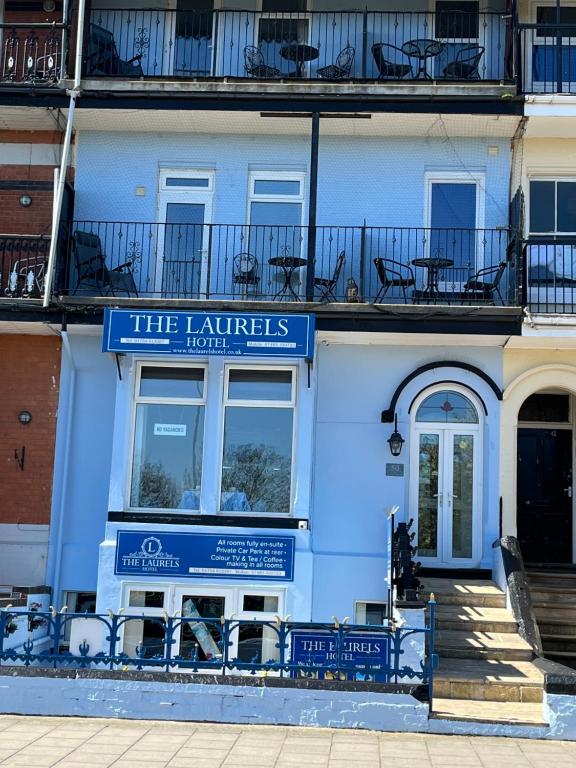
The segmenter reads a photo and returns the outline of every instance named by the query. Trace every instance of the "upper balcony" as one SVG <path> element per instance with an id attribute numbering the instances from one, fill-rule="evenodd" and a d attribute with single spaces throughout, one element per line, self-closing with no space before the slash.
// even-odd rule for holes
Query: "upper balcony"
<path id="1" fill-rule="evenodd" d="M 576 94 L 576 28 L 575 24 L 561 23 L 556 24 L 552 21 L 556 12 L 556 6 L 543 6 L 538 8 L 538 22 L 521 24 L 519 30 L 519 48 L 522 52 L 519 79 L 519 87 L 524 93 L 537 94 Z M 561 11 L 573 11 L 572 7 Z"/>
<path id="2" fill-rule="evenodd" d="M 296 91 L 312 83 L 344 89 L 358 85 L 413 93 L 438 88 L 458 93 L 462 87 L 485 93 L 487 84 L 497 87 L 513 82 L 511 40 L 504 13 L 452 11 L 449 3 L 437 0 L 435 11 L 349 10 L 299 10 L 213 10 L 201 11 L 94 8 L 90 13 L 86 38 L 83 76 L 88 80 L 107 78 L 106 88 L 114 88 L 113 80 L 142 81 L 219 81 L 242 84 L 252 89 L 255 82 L 269 91 Z"/>

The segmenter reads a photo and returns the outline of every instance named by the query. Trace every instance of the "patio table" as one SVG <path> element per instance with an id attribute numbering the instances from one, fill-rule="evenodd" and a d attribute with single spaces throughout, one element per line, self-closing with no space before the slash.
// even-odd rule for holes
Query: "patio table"
<path id="1" fill-rule="evenodd" d="M 282 47 L 280 51 L 280 56 L 286 60 L 295 62 L 297 68 L 295 77 L 304 78 L 304 64 L 319 57 L 319 52 L 318 48 L 306 44 L 292 43 Z"/>
<path id="2" fill-rule="evenodd" d="M 284 284 L 281 289 L 277 292 L 273 298 L 281 300 L 285 297 L 289 299 L 291 294 L 295 301 L 300 301 L 300 298 L 293 288 L 291 283 L 293 272 L 307 264 L 307 260 L 303 258 L 294 256 L 278 256 L 270 258 L 268 262 L 271 266 L 278 267 L 283 270 Z"/>
<path id="3" fill-rule="evenodd" d="M 424 257 L 414 259 L 410 262 L 411 266 L 425 268 L 427 271 L 427 281 L 426 288 L 423 292 L 423 296 L 430 298 L 434 298 L 439 296 L 439 274 L 441 269 L 452 267 L 454 264 L 453 260 L 443 257 Z"/>
<path id="4" fill-rule="evenodd" d="M 437 40 L 424 38 L 420 39 L 409 40 L 402 45 L 401 49 L 404 54 L 410 57 L 418 59 L 419 67 L 415 79 L 432 79 L 431 75 L 427 73 L 427 59 L 432 58 L 440 54 L 445 49 L 445 44 Z"/>

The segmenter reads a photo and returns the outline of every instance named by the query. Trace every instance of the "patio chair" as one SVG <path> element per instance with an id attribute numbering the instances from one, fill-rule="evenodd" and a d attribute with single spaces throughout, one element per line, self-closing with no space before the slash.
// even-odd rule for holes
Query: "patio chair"
<path id="1" fill-rule="evenodd" d="M 328 302 L 331 297 L 333 301 L 338 301 L 333 291 L 336 288 L 346 257 L 344 249 L 338 255 L 334 271 L 330 278 L 314 277 L 314 287 L 319 289 L 321 294 L 320 299 L 321 302 Z"/>
<path id="2" fill-rule="evenodd" d="M 481 59 L 485 50 L 483 46 L 471 45 L 462 47 L 457 53 L 455 59 L 451 62 L 447 64 L 443 71 L 444 77 L 448 79 L 467 80 L 479 80 L 480 76 L 478 68 Z"/>
<path id="3" fill-rule="evenodd" d="M 409 62 L 409 59 L 401 49 L 391 44 L 376 43 L 372 47 L 372 54 L 379 72 L 379 79 L 403 79 L 408 75 L 413 76 L 411 63 L 398 63 L 387 57 L 396 58 L 401 57 Z"/>
<path id="4" fill-rule="evenodd" d="M 116 45 L 113 34 L 105 28 L 92 24 L 90 27 L 86 68 L 88 75 L 123 76 L 140 77 L 144 74 L 140 62 L 143 54 L 137 55 L 126 61 L 121 59 L 117 51 Z"/>
<path id="5" fill-rule="evenodd" d="M 256 257 L 249 253 L 242 253 L 236 255 L 233 259 L 234 270 L 233 279 L 233 283 L 237 285 L 250 286 L 258 286 L 260 282 L 260 277 L 258 274 L 258 261 Z"/>
<path id="6" fill-rule="evenodd" d="M 75 231 L 72 238 L 72 249 L 74 266 L 76 270 L 76 283 L 73 293 L 86 295 L 117 296 L 123 294 L 138 296 L 138 294 L 131 269 L 131 262 L 127 262 L 111 269 L 106 266 L 105 257 L 102 253 L 101 240 L 96 234 L 79 231 Z"/>
<path id="7" fill-rule="evenodd" d="M 408 304 L 406 288 L 415 286 L 416 281 L 412 269 L 407 265 L 391 259 L 383 258 L 375 258 L 374 262 L 380 283 L 381 287 L 373 302 L 375 303 L 382 302 L 390 288 L 399 287 L 402 291 L 404 303 Z"/>
<path id="8" fill-rule="evenodd" d="M 280 76 L 280 69 L 266 65 L 264 57 L 260 49 L 254 46 L 245 46 L 244 50 L 245 70 L 248 76 L 259 79 L 274 78 Z"/>
<path id="9" fill-rule="evenodd" d="M 467 281 L 464 287 L 464 297 L 470 299 L 474 298 L 495 305 L 495 293 L 503 306 L 505 304 L 499 288 L 500 283 L 507 266 L 507 262 L 503 261 L 497 265 L 480 269 L 472 278 Z"/>
<path id="10" fill-rule="evenodd" d="M 333 80 L 342 80 L 350 77 L 351 70 L 355 55 L 355 50 L 352 46 L 348 46 L 341 50 L 336 59 L 335 63 L 324 67 L 318 68 L 317 73 L 322 79 Z"/>

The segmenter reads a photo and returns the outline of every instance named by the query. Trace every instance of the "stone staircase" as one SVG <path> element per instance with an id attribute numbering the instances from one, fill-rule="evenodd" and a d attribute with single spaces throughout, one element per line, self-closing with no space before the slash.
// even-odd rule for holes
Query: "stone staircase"
<path id="1" fill-rule="evenodd" d="M 481 581 L 422 577 L 425 598 L 433 591 L 437 602 L 436 619 L 436 651 L 439 657 L 439 667 L 435 673 L 433 713 L 436 718 L 533 726 L 544 725 L 542 704 L 543 696 L 543 675 L 531 662 L 534 655 L 529 644 L 518 635 L 516 621 L 507 608 L 504 594 L 492 581 Z"/>
<path id="2" fill-rule="evenodd" d="M 548 658 L 576 669 L 576 572 L 572 570 L 561 571 L 551 570 L 527 570 L 531 599 L 541 637 L 544 655 Z"/>

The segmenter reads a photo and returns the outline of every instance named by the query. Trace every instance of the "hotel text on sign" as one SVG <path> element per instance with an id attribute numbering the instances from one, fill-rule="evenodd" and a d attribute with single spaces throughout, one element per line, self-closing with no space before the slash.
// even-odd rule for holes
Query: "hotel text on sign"
<path id="1" fill-rule="evenodd" d="M 307 314 L 248 314 L 205 312 L 172 312 L 148 310 L 123 310 L 106 308 L 104 322 L 103 351 L 152 353 L 166 355 L 203 355 L 260 356 L 312 358 L 314 349 L 315 316 Z"/>

